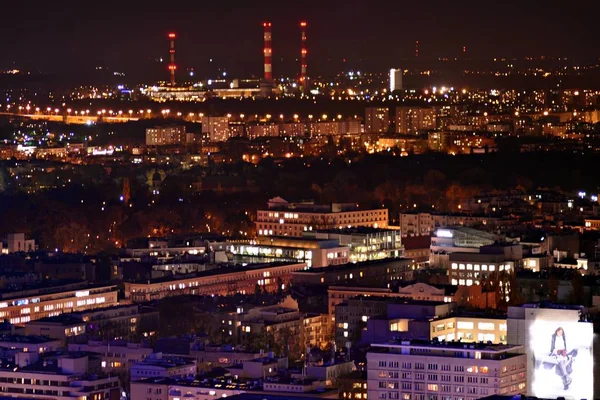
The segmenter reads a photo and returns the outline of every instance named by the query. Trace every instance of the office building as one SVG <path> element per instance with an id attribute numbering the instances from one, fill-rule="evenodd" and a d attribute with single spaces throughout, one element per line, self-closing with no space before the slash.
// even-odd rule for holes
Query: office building
<path id="1" fill-rule="evenodd" d="M 365 133 L 386 133 L 389 131 L 390 123 L 389 113 L 389 109 L 384 107 L 367 107 L 365 110 Z"/>
<path id="2" fill-rule="evenodd" d="M 252 243 L 236 243 L 216 244 L 217 249 L 223 246 L 235 264 L 248 263 L 290 262 L 305 263 L 309 267 L 324 267 L 345 264 L 350 261 L 350 248 L 346 245 L 340 245 L 338 241 L 333 239 L 321 239 L 305 237 L 300 238 L 287 236 L 282 237 L 276 236 L 271 237 L 263 236 L 258 236 Z"/>
<path id="3" fill-rule="evenodd" d="M 389 92 L 393 92 L 404 89 L 403 88 L 403 84 L 402 80 L 403 74 L 403 70 L 401 69 L 390 69 L 389 76 Z"/>
<path id="4" fill-rule="evenodd" d="M 258 210 L 255 224 L 258 235 L 271 236 L 291 236 L 302 237 L 303 233 L 318 230 L 337 228 L 339 229 L 357 227 L 388 228 L 388 209 L 363 209 L 354 203 L 334 203 L 330 205 L 318 205 L 313 202 L 305 202 L 291 203 L 279 197 L 269 200 L 268 210 Z"/>
<path id="5" fill-rule="evenodd" d="M 509 223 L 508 219 L 495 215 L 477 215 L 462 213 L 443 214 L 437 213 L 408 213 L 400 213 L 400 230 L 404 236 L 414 236 L 429 235 L 438 229 L 444 227 L 453 226 L 476 227 L 484 227 L 487 229 L 492 229 Z"/>
<path id="6" fill-rule="evenodd" d="M 192 276 L 175 276 L 167 278 L 147 279 L 124 283 L 125 298 L 137 302 L 142 302 L 183 295 L 229 295 L 237 293 L 248 294 L 254 293 L 257 284 L 264 290 L 272 292 L 279 291 L 280 285 L 289 286 L 293 272 L 309 268 L 303 263 L 269 263 L 271 264 L 249 266 L 240 268 L 230 267 L 197 273 Z"/>
<path id="7" fill-rule="evenodd" d="M 44 318 L 63 314 L 100 308 L 117 304 L 117 289 L 115 285 L 90 287 L 85 281 L 79 283 L 56 286 L 47 286 L 16 291 L 5 291 L 0 294 L 0 319 L 8 319 L 11 324 L 22 325 L 28 322 Z"/>
<path id="8" fill-rule="evenodd" d="M 397 230 L 393 230 L 368 227 L 352 227 L 339 229 L 319 230 L 315 232 L 307 232 L 306 235 L 314 235 L 317 239 L 332 240 L 336 240 L 340 246 L 347 246 L 349 249 L 349 259 L 353 262 L 358 262 L 388 258 L 403 257 L 403 248 L 401 242 L 401 232 Z"/>
<path id="9" fill-rule="evenodd" d="M 181 145 L 186 143 L 186 130 L 185 126 L 174 126 L 170 127 L 158 127 L 150 128 L 146 129 L 146 146 L 151 146 Z"/>
<path id="10" fill-rule="evenodd" d="M 67 399 L 103 399 L 118 400 L 120 395 L 118 376 L 111 376 L 101 373 L 99 358 L 82 353 L 49 353 L 23 352 L 16 354 L 14 360 L 5 361 L 0 364 L 0 396 L 9 398 L 40 399 L 46 400 Z"/>
<path id="11" fill-rule="evenodd" d="M 404 340 L 393 343 L 383 344 L 373 344 L 367 355 L 368 399 L 444 400 L 457 399 L 473 400 L 493 394 L 513 395 L 524 394 L 527 382 L 526 355 L 517 353 L 521 346 L 454 343 L 433 343 L 429 341 Z"/>
<path id="12" fill-rule="evenodd" d="M 202 130 L 203 136 L 207 137 L 210 143 L 223 142 L 227 141 L 231 137 L 229 127 L 229 118 L 225 116 L 221 117 L 214 117 L 206 116 L 202 118 Z"/>
<path id="13" fill-rule="evenodd" d="M 57 351 L 63 344 L 58 340 L 47 337 L 49 336 L 29 335 L 19 335 L 9 334 L 9 335 L 0 335 L 0 348 L 6 349 L 4 353 L 9 350 L 15 353 L 20 352 L 28 352 L 43 353 Z"/>
<path id="14" fill-rule="evenodd" d="M 425 131 L 437 129 L 437 110 L 433 108 L 413 107 L 403 106 L 396 108 L 396 116 L 395 120 L 396 126 L 396 133 L 403 134 L 416 134 Z"/>

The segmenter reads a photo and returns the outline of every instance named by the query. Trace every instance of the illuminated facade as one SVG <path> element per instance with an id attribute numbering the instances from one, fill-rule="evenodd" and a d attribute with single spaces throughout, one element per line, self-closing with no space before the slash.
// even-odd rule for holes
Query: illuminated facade
<path id="1" fill-rule="evenodd" d="M 110 399 L 119 398 L 119 376 L 106 376 L 95 369 L 98 359 L 85 355 L 52 353 L 48 355 L 30 352 L 16 354 L 14 361 L 0 366 L 0 395 L 4 397 L 15 398 L 51 400 L 85 399 L 89 400 Z"/>
<path id="2" fill-rule="evenodd" d="M 365 109 L 365 133 L 387 133 L 390 126 L 389 109 L 384 107 L 369 107 Z"/>
<path id="3" fill-rule="evenodd" d="M 449 256 L 450 261 L 449 278 L 452 285 L 466 286 L 477 285 L 489 278 L 496 272 L 514 272 L 514 262 L 506 260 L 504 256 L 500 254 L 454 253 Z"/>
<path id="4" fill-rule="evenodd" d="M 500 319 L 480 317 L 460 316 L 455 316 L 436 320 L 430 322 L 430 338 L 449 342 L 453 341 L 470 342 L 491 342 L 494 344 L 507 344 L 507 323 L 506 319 Z"/>
<path id="5" fill-rule="evenodd" d="M 415 134 L 425 130 L 432 130 L 437 128 L 437 110 L 434 108 L 406 107 L 396 107 L 396 116 L 395 120 L 396 124 L 396 133 L 403 134 Z"/>
<path id="6" fill-rule="evenodd" d="M 380 229 L 365 227 L 336 229 L 325 231 L 316 231 L 315 236 L 319 239 L 337 240 L 340 246 L 347 246 L 350 251 L 350 262 L 357 262 L 397 257 L 402 257 L 404 252 L 401 242 L 401 231 Z"/>
<path id="7" fill-rule="evenodd" d="M 228 268 L 224 270 L 230 272 L 223 272 L 216 270 L 198 273 L 196 277 L 188 277 L 180 279 L 159 279 L 141 282 L 124 282 L 125 297 L 135 302 L 141 302 L 183 295 L 230 295 L 236 293 L 249 294 L 253 293 L 257 284 L 267 290 L 272 292 L 277 290 L 279 281 L 287 288 L 291 279 L 292 272 L 306 269 L 307 265 L 303 263 L 282 264 L 272 263 L 260 267 L 248 268 Z"/>
<path id="8" fill-rule="evenodd" d="M 11 324 L 22 325 L 28 322 L 48 317 L 57 316 L 63 314 L 117 305 L 117 286 L 104 286 L 93 288 L 88 288 L 83 284 L 61 287 L 57 287 L 55 293 L 48 293 L 48 288 L 37 292 L 46 294 L 31 294 L 32 291 L 10 292 L 2 294 L 0 298 L 0 319 L 7 319 Z"/>
<path id="9" fill-rule="evenodd" d="M 231 136 L 229 126 L 229 118 L 225 116 L 221 117 L 210 117 L 206 116 L 202 118 L 202 134 L 208 136 L 211 143 L 222 142 L 227 141 Z"/>
<path id="10" fill-rule="evenodd" d="M 525 355 L 517 353 L 521 346 L 450 343 L 433 343 L 407 340 L 388 344 L 373 344 L 367 355 L 368 399 L 395 399 L 418 400 L 439 399 L 444 400 L 457 399 L 472 400 L 496 394 L 516 395 L 525 393 L 527 378 Z"/>
<path id="11" fill-rule="evenodd" d="M 175 145 L 185 144 L 186 140 L 186 131 L 185 126 L 175 126 L 173 127 L 160 127 L 150 128 L 146 129 L 146 146 L 152 146 Z"/>
<path id="12" fill-rule="evenodd" d="M 402 90 L 403 86 L 402 84 L 403 70 L 401 69 L 391 69 L 389 73 L 389 91 L 392 92 L 400 90 Z"/>
<path id="13" fill-rule="evenodd" d="M 289 203 L 285 200 L 280 198 L 270 199 L 268 210 L 258 210 L 255 224 L 259 236 L 291 236 L 302 237 L 304 232 L 309 232 L 321 229 L 361 227 L 388 228 L 388 209 L 361 209 L 355 204 L 343 204 L 335 203 L 331 205 L 316 205 L 312 203 Z"/>
<path id="14" fill-rule="evenodd" d="M 291 262 L 306 263 L 308 267 L 326 267 L 332 265 L 339 265 L 348 263 L 350 259 L 350 249 L 346 246 L 342 246 L 335 240 L 324 240 L 305 238 L 283 237 L 271 237 L 259 236 L 256 240 L 250 243 L 231 243 L 226 245 L 226 249 L 232 256 L 233 261 L 237 263 L 241 262 L 250 263 L 281 262 Z"/>

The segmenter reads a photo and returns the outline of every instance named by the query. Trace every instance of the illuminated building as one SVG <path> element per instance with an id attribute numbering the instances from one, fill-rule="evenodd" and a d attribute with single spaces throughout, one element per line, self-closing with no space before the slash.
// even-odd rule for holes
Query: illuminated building
<path id="1" fill-rule="evenodd" d="M 464 253 L 456 252 L 449 255 L 450 268 L 449 271 L 449 277 L 451 284 L 455 285 L 464 286 L 479 285 L 488 279 L 497 272 L 505 271 L 510 273 L 514 272 L 515 264 L 514 260 L 507 260 L 503 254 L 494 254 Z"/>
<path id="2" fill-rule="evenodd" d="M 31 239 L 26 239 L 24 233 L 12 233 L 6 235 L 6 240 L 0 242 L 0 254 L 7 254 L 23 252 L 31 252 L 36 250 L 37 248 L 35 240 Z"/>
<path id="3" fill-rule="evenodd" d="M 229 122 L 229 118 L 225 116 L 221 117 L 210 117 L 206 116 L 202 118 L 202 133 L 208 135 L 210 143 L 222 142 L 227 141 L 230 137 Z"/>
<path id="4" fill-rule="evenodd" d="M 44 400 L 69 399 L 118 399 L 120 394 L 118 376 L 108 376 L 99 370 L 100 363 L 97 357 L 80 353 L 51 353 L 23 352 L 16 354 L 14 360 L 0 365 L 0 382 L 2 382 L 0 393 L 11 398 L 40 399 Z"/>
<path id="5" fill-rule="evenodd" d="M 416 134 L 422 131 L 437 129 L 437 110 L 434 108 L 412 107 L 403 106 L 396 108 L 396 116 L 395 120 L 396 124 L 396 133 L 403 134 Z"/>
<path id="6" fill-rule="evenodd" d="M 58 340 L 50 338 L 46 336 L 30 335 L 0 335 L 0 348 L 9 349 L 15 353 L 18 352 L 26 352 L 43 353 L 56 351 L 62 347 L 62 343 Z"/>
<path id="7" fill-rule="evenodd" d="M 197 372 L 197 361 L 191 357 L 165 356 L 161 353 L 152 353 L 141 361 L 133 363 L 130 368 L 131 380 L 134 381 L 150 377 L 175 378 L 186 378 L 195 377 Z"/>
<path id="8" fill-rule="evenodd" d="M 349 228 L 324 230 L 319 230 L 313 234 L 318 239 L 336 240 L 340 246 L 347 246 L 349 249 L 349 257 L 350 261 L 355 262 L 397 257 L 402 257 L 404 252 L 401 242 L 401 231 L 381 229 L 366 227 Z M 312 233 L 307 232 L 307 235 Z"/>
<path id="9" fill-rule="evenodd" d="M 180 145 L 186 143 L 186 130 L 185 126 L 175 126 L 171 127 L 160 127 L 150 128 L 146 129 L 146 145 L 149 146 Z"/>
<path id="10" fill-rule="evenodd" d="M 367 107 L 365 110 L 365 133 L 387 133 L 389 129 L 390 123 L 389 113 L 389 109 L 384 107 Z"/>
<path id="11" fill-rule="evenodd" d="M 341 245 L 337 240 L 329 239 L 300 238 L 292 237 L 272 237 L 260 236 L 253 242 L 249 243 L 232 243 L 226 244 L 226 250 L 232 254 L 233 261 L 237 263 L 293 262 L 304 263 L 309 267 L 323 267 L 334 265 L 346 264 L 349 260 L 350 250 L 347 245 Z"/>
<path id="12" fill-rule="evenodd" d="M 256 228 L 259 235 L 270 236 L 292 236 L 301 237 L 303 233 L 321 229 L 326 229 L 352 227 L 363 227 L 386 228 L 388 224 L 388 209 L 374 209 L 368 210 L 359 208 L 357 204 L 351 203 L 334 203 L 330 205 L 317 205 L 312 202 L 291 203 L 279 197 L 270 200 L 268 210 L 257 210 Z"/>
<path id="13" fill-rule="evenodd" d="M 363 294 L 346 300 L 335 307 L 335 340 L 338 346 L 345 346 L 346 342 L 350 341 L 354 343 L 361 342 L 370 343 L 378 340 L 368 336 L 372 332 L 376 335 L 388 331 L 388 329 L 374 328 L 372 324 L 375 320 L 385 321 L 392 320 L 403 320 L 405 325 L 414 320 L 418 321 L 412 327 L 404 329 L 390 329 L 398 335 L 401 330 L 409 331 L 408 335 L 415 337 L 421 337 L 428 334 L 429 325 L 428 320 L 432 318 L 448 316 L 456 307 L 456 303 L 450 303 L 415 300 L 402 298 L 373 297 Z M 388 322 L 384 322 L 386 328 L 390 326 Z M 423 324 L 423 320 L 428 322 Z"/>
<path id="14" fill-rule="evenodd" d="M 392 92 L 400 90 L 402 90 L 403 86 L 402 81 L 403 74 L 403 70 L 401 69 L 391 69 L 389 73 L 389 91 Z"/>
<path id="15" fill-rule="evenodd" d="M 104 307 L 117 304 L 117 293 L 116 286 L 107 286 L 91 287 L 84 283 L 55 287 L 11 292 L 7 290 L 0 295 L 0 318 L 8 319 L 11 324 L 22 325 L 28 322 L 52 316 Z"/>
<path id="16" fill-rule="evenodd" d="M 479 253 L 479 248 L 486 245 L 490 245 L 500 239 L 498 235 L 470 228 L 460 227 L 450 227 L 437 229 L 434 236 L 431 240 L 430 251 L 430 265 L 450 268 L 449 255 L 454 252 L 469 253 Z"/>
<path id="17" fill-rule="evenodd" d="M 102 359 L 101 363 L 102 371 L 109 373 L 129 372 L 130 364 L 141 362 L 153 353 L 153 349 L 144 345 L 141 343 L 127 342 L 123 340 L 107 341 L 91 340 L 86 343 L 69 343 L 68 350 L 74 352 L 88 352 L 100 354 Z"/>
<path id="18" fill-rule="evenodd" d="M 518 353 L 521 346 L 479 344 L 467 344 L 456 342 L 434 343 L 428 341 L 402 340 L 394 343 L 383 344 L 373 343 L 367 354 L 368 399 L 405 399 L 416 400 L 461 398 L 466 399 L 475 399 L 495 394 L 524 394 L 527 386 L 526 356 Z"/>
<path id="19" fill-rule="evenodd" d="M 561 396 L 571 398 L 590 399 L 594 398 L 594 377 L 599 377 L 594 372 L 594 360 L 593 349 L 594 331 L 592 322 L 584 322 L 584 307 L 545 303 L 529 303 L 521 306 L 508 308 L 508 342 L 521 345 L 521 350 L 527 361 L 527 396 L 554 398 Z M 556 350 L 561 349 L 562 353 Z"/>
<path id="20" fill-rule="evenodd" d="M 247 135 L 250 139 L 254 139 L 262 137 L 275 137 L 280 135 L 279 125 L 271 123 L 269 124 L 249 124 L 246 129 L 247 131 Z"/>
<path id="21" fill-rule="evenodd" d="M 254 293 L 257 284 L 268 291 L 274 292 L 278 290 L 278 285 L 282 284 L 288 286 L 290 282 L 292 272 L 308 268 L 305 263 L 272 263 L 259 266 L 251 266 L 240 268 L 228 267 L 223 270 L 217 269 L 195 274 L 197 276 L 182 278 L 178 277 L 153 279 L 136 282 L 124 282 L 125 297 L 135 302 L 141 302 L 183 295 L 229 295 L 237 293 L 248 294 Z"/>
<path id="22" fill-rule="evenodd" d="M 298 137 L 302 137 L 306 136 L 307 130 L 307 124 L 298 122 L 296 123 L 285 123 L 279 124 L 279 136 Z"/>

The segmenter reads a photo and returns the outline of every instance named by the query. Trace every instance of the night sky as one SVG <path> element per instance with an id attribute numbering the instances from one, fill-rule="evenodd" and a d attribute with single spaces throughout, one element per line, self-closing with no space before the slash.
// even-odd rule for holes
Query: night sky
<path id="1" fill-rule="evenodd" d="M 177 52 L 179 69 L 194 67 L 201 76 L 224 68 L 231 75 L 260 75 L 262 68 L 262 21 L 269 20 L 273 23 L 274 75 L 293 73 L 297 70 L 300 42 L 299 21 L 308 21 L 309 74 L 326 74 L 341 70 L 344 57 L 348 68 L 362 68 L 381 71 L 396 65 L 414 53 L 414 41 L 419 39 L 421 58 L 458 56 L 463 45 L 467 46 L 469 57 L 522 56 L 554 55 L 592 59 L 600 56 L 600 42 L 595 21 L 600 13 L 600 1 L 572 1 L 557 9 L 533 0 L 482 1 L 328 0 L 315 1 L 225 0 L 188 2 L 173 0 L 162 3 L 136 0 L 108 1 L 67 0 L 45 1 L 30 0 L 25 2 L 3 2 L 0 14 L 0 68 L 16 67 L 46 72 L 69 71 L 88 71 L 99 65 L 134 75 L 161 68 L 153 60 L 168 56 L 167 32 L 172 30 L 178 33 Z"/>

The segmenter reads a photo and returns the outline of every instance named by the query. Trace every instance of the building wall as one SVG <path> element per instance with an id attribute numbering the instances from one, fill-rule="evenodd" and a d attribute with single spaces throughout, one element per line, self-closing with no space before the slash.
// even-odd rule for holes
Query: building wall
<path id="1" fill-rule="evenodd" d="M 321 229 L 355 227 L 364 227 L 387 228 L 388 224 L 388 213 L 387 209 L 377 209 L 375 210 L 368 210 L 337 212 L 313 212 L 261 210 L 257 211 L 256 229 L 259 235 L 270 236 L 290 236 L 301 237 L 303 232 Z"/>
<path id="2" fill-rule="evenodd" d="M 472 358 L 456 358 L 421 355 L 381 353 L 369 352 L 367 356 L 368 374 L 368 399 L 402 399 L 419 400 L 452 398 L 457 399 L 473 400 L 495 394 L 514 395 L 524 393 L 526 388 L 526 381 L 525 356 L 522 355 L 501 360 L 478 359 Z"/>

